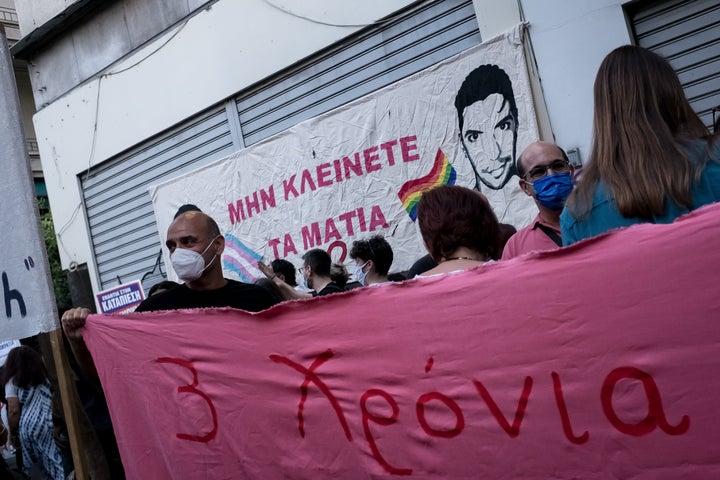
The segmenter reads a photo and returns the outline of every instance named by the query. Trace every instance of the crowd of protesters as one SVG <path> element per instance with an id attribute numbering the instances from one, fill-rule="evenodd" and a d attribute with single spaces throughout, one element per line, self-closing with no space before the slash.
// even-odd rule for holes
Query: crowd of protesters
<path id="1" fill-rule="evenodd" d="M 136 311 L 166 310 L 183 308 L 230 307 L 256 312 L 288 300 L 302 300 L 344 292 L 351 288 L 387 284 L 391 281 L 452 273 L 518 257 L 536 251 L 557 249 L 616 228 L 644 222 L 667 223 L 699 207 L 720 200 L 720 145 L 689 105 L 676 74 L 665 59 L 641 47 L 625 46 L 613 50 L 602 62 L 594 86 L 594 138 L 587 165 L 579 177 L 561 147 L 547 142 L 534 142 L 521 153 L 516 163 L 520 189 L 534 200 L 539 212 L 531 224 L 516 232 L 512 226 L 500 224 L 486 198 L 480 192 L 459 186 L 443 186 L 425 192 L 418 205 L 418 224 L 428 255 L 418 252 L 418 261 L 408 271 L 391 273 L 394 252 L 386 239 L 379 235 L 354 241 L 349 251 L 353 271 L 351 276 L 344 265 L 334 264 L 326 251 L 314 248 L 303 254 L 300 268 L 283 259 L 257 265 L 265 277 L 252 285 L 224 278 L 220 260 L 225 241 L 215 220 L 191 205 L 180 210 L 168 229 L 166 244 L 174 271 L 184 283 L 164 282 L 155 286 Z M 47 478 L 64 478 L 62 457 L 53 439 L 49 383 L 40 357 L 27 346 L 11 351 L 3 378 L 9 411 L 9 425 L 1 425 L 0 443 L 8 438 L 22 450 L 22 465 L 40 465 Z M 90 309 L 72 308 L 62 316 L 62 325 L 76 359 L 90 378 L 97 378 L 93 363 L 81 334 Z"/>

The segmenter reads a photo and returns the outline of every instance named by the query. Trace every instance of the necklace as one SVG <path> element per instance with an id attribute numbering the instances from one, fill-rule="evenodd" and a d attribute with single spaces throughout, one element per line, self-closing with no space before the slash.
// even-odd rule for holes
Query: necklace
<path id="1" fill-rule="evenodd" d="M 463 256 L 459 256 L 457 257 L 450 257 L 443 260 L 439 263 L 443 263 L 448 261 L 461 260 L 480 261 L 482 261 L 474 258 Z"/>

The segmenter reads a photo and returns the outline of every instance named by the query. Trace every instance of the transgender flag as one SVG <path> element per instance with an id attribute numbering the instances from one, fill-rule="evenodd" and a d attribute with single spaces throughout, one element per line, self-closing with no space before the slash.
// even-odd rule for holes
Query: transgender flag
<path id="1" fill-rule="evenodd" d="M 264 274 L 257 269 L 257 263 L 263 257 L 248 247 L 240 239 L 229 233 L 224 235 L 225 239 L 225 247 L 222 260 L 224 270 L 235 273 L 242 282 L 251 283 Z"/>
<path id="2" fill-rule="evenodd" d="M 443 185 L 454 185 L 456 180 L 456 172 L 453 166 L 449 162 L 447 156 L 443 153 L 441 149 L 438 149 L 432 169 L 428 174 L 420 178 L 406 182 L 399 191 L 398 196 L 408 214 L 414 223 L 417 218 L 417 205 L 423 193 L 428 190 Z"/>

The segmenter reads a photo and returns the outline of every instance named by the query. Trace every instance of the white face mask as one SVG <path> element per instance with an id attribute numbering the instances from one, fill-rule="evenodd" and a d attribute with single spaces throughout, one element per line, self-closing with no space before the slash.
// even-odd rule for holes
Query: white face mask
<path id="1" fill-rule="evenodd" d="M 361 265 L 357 266 L 356 267 L 355 277 L 357 281 L 358 282 L 362 285 L 366 285 L 365 281 L 368 272 L 364 272 L 363 270 L 365 266 L 370 262 L 368 261 L 367 261 Z"/>
<path id="2" fill-rule="evenodd" d="M 210 242 L 202 253 L 198 253 L 192 250 L 182 248 L 178 248 L 171 254 L 170 258 L 173 269 L 181 280 L 185 282 L 197 280 L 202 274 L 213 262 L 217 255 L 215 254 L 210 262 L 206 266 L 202 255 L 210 248 L 217 236 L 210 241 Z"/>
<path id="3" fill-rule="evenodd" d="M 304 291 L 311 289 L 308 286 L 307 281 L 303 273 L 300 273 L 300 277 L 301 278 L 297 279 L 298 288 L 299 286 L 302 291 Z"/>

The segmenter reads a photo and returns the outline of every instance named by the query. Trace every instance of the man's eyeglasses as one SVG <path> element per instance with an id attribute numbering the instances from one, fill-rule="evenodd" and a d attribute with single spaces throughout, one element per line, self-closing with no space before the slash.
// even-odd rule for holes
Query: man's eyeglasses
<path id="1" fill-rule="evenodd" d="M 557 159 L 547 165 L 539 165 L 534 167 L 527 172 L 523 178 L 527 181 L 534 182 L 544 177 L 549 174 L 555 174 L 568 172 L 570 169 L 569 163 L 563 159 Z"/>

